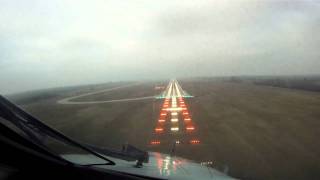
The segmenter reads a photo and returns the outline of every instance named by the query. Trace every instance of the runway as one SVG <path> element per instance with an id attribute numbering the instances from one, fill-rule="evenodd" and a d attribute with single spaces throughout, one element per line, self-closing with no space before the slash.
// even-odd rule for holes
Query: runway
<path id="1" fill-rule="evenodd" d="M 98 104 L 109 103 L 124 102 L 137 101 L 148 100 L 163 99 L 163 102 L 160 108 L 160 112 L 155 124 L 155 127 L 153 131 L 152 139 L 149 145 L 172 144 L 176 145 L 181 144 L 195 145 L 200 144 L 200 140 L 197 136 L 197 129 L 188 108 L 188 105 L 185 99 L 193 96 L 189 95 L 185 90 L 183 90 L 178 81 L 174 79 L 171 79 L 168 84 L 164 91 L 158 96 L 149 96 L 129 98 L 94 101 L 74 101 L 78 98 L 94 95 L 102 93 L 131 87 L 140 85 L 142 83 L 134 83 L 116 87 L 106 89 L 93 92 L 86 93 L 79 95 L 65 98 L 56 102 L 59 104 L 77 105 L 90 104 Z"/>
<path id="2" fill-rule="evenodd" d="M 150 143 L 151 146 L 158 146 L 172 144 L 177 145 L 184 144 L 188 144 L 193 145 L 200 144 L 200 140 L 197 138 L 196 133 L 197 130 L 192 119 L 192 116 L 188 110 L 188 106 L 185 100 L 185 97 L 192 97 L 184 91 L 181 87 L 177 80 L 173 79 L 169 83 L 167 87 L 161 96 L 165 98 L 162 105 L 160 108 L 160 113 L 156 122 L 155 128 L 153 132 L 153 138 Z"/>

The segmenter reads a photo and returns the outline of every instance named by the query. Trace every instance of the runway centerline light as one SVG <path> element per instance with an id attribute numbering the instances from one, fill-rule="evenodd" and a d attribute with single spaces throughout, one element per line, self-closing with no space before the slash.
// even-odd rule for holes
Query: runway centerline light
<path id="1" fill-rule="evenodd" d="M 179 131 L 179 127 L 171 127 L 171 131 Z"/>
<path id="2" fill-rule="evenodd" d="M 178 122 L 178 118 L 173 118 L 172 117 L 171 122 Z"/>
<path id="3" fill-rule="evenodd" d="M 174 116 L 179 114 L 176 112 L 172 112 L 171 115 Z"/>

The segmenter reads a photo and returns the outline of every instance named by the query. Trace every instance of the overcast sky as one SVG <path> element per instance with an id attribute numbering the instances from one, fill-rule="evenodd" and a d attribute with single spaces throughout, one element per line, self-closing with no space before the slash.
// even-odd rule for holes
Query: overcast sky
<path id="1" fill-rule="evenodd" d="M 198 0 L 91 0 L 85 1 L 73 0 L 30 0 L 26 1 L 16 0 L 1 0 L 0 5 L 0 93 L 11 93 L 42 88 L 123 80 L 128 80 L 196 76 L 253 75 L 259 75 L 318 74 L 320 70 L 320 1 L 296 1 L 250 0 L 246 1 Z"/>

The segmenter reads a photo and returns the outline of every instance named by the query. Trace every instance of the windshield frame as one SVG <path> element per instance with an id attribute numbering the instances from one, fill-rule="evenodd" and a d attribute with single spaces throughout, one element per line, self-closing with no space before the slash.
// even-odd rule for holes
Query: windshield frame
<path id="1" fill-rule="evenodd" d="M 105 165 L 115 165 L 115 162 L 96 152 L 76 141 L 64 135 L 57 130 L 50 127 L 40 121 L 23 110 L 16 105 L 12 103 L 2 96 L 0 94 L 0 117 L 14 125 L 15 127 L 24 132 L 27 136 L 22 138 L 26 139 L 30 142 L 45 150 L 52 155 L 70 163 L 75 165 L 75 163 L 63 158 L 57 154 L 49 150 L 49 148 L 45 146 L 39 140 L 35 134 L 43 133 L 47 136 L 55 140 L 60 142 L 80 149 L 102 160 L 106 161 Z M 93 165 L 89 163 L 88 164 L 84 164 L 81 166 L 88 166 Z M 35 130 L 40 131 L 35 133 Z M 7 127 L 12 130 L 12 129 L 5 125 Z M 17 134 L 21 136 L 18 132 Z"/>

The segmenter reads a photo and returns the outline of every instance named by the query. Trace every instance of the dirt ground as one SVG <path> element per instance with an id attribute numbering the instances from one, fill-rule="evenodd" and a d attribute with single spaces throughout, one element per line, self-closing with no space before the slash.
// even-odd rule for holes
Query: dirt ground
<path id="1" fill-rule="evenodd" d="M 176 155 L 197 161 L 213 161 L 213 167 L 220 169 L 228 169 L 228 175 L 244 179 L 320 179 L 320 144 L 317 139 L 320 135 L 320 93 L 240 83 L 231 83 L 215 81 L 186 81 L 180 81 L 182 88 L 196 97 L 185 100 L 197 128 L 197 134 L 201 141 L 201 145 L 180 145 L 176 147 Z M 127 142 L 143 149 L 167 153 L 171 151 L 171 146 L 151 148 L 149 145 L 162 101 L 153 99 L 138 101 L 81 105 L 62 105 L 55 102 L 61 98 L 114 86 L 119 84 L 107 85 L 101 86 L 84 87 L 80 90 L 59 91 L 56 96 L 50 96 L 46 98 L 36 98 L 36 101 L 25 101 L 13 100 L 32 114 L 51 126 L 79 141 L 114 148 L 120 148 L 121 144 Z M 162 91 L 154 90 L 155 85 L 160 83 L 149 82 L 117 91 L 86 97 L 80 100 L 103 100 L 154 95 Z"/>

